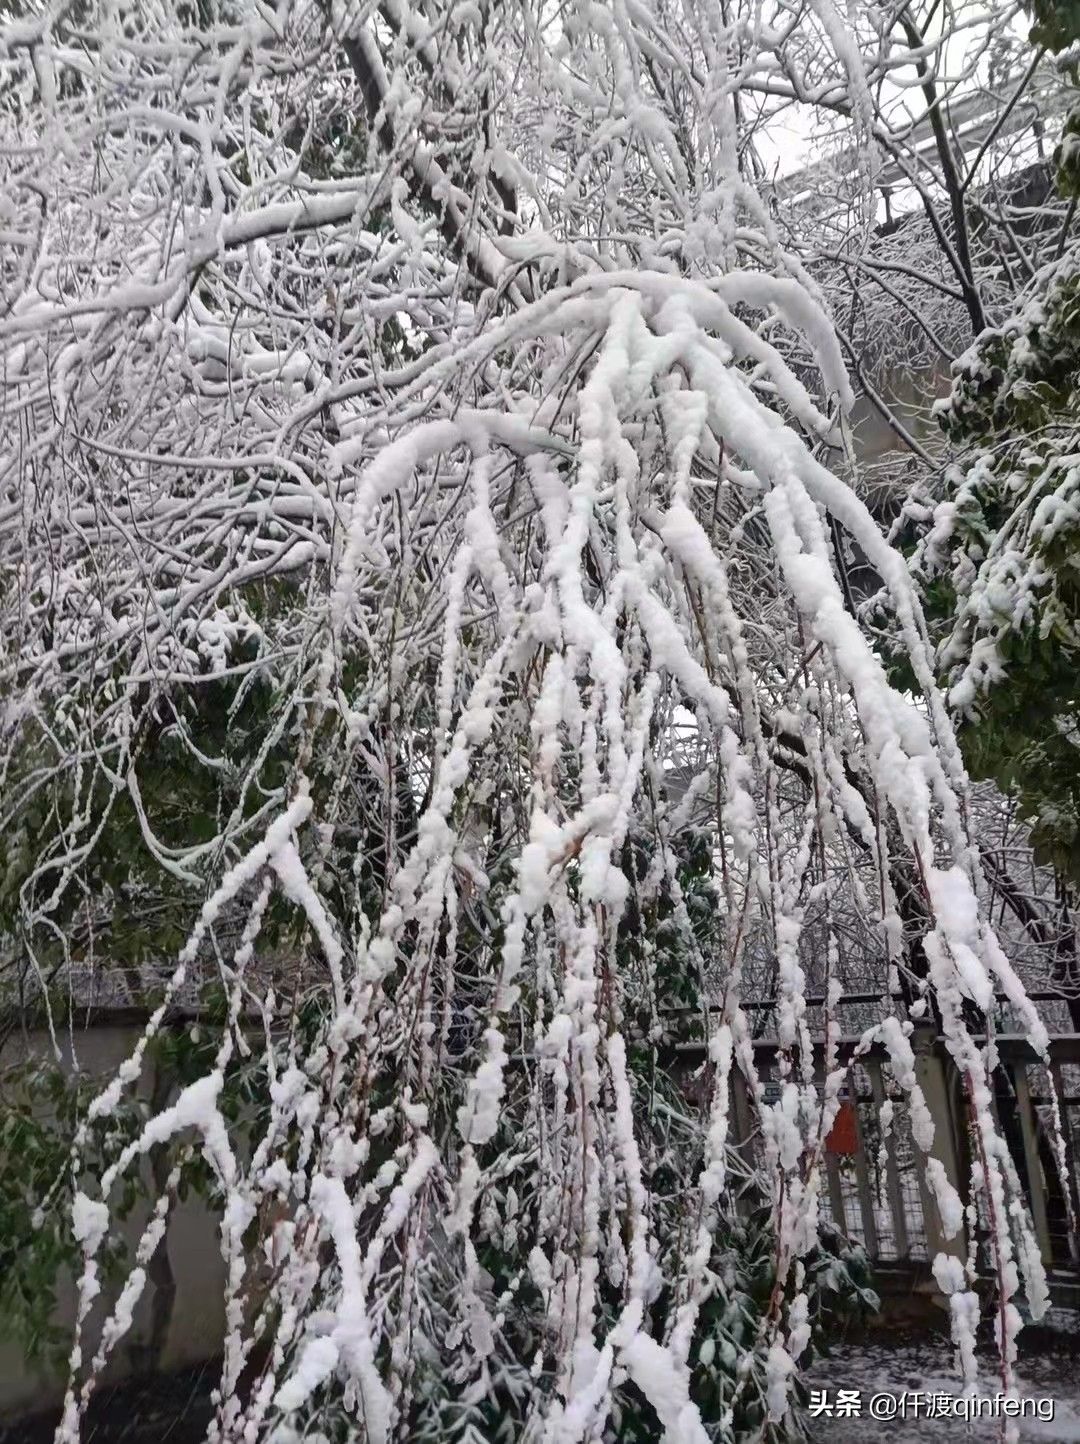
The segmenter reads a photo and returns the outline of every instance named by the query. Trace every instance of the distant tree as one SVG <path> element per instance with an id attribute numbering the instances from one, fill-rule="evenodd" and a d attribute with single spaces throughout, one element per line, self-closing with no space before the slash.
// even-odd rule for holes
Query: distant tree
<path id="1" fill-rule="evenodd" d="M 910 506 L 920 537 L 912 565 L 921 583 L 928 620 L 938 641 L 937 662 L 960 726 L 958 734 L 968 768 L 975 776 L 992 778 L 1018 802 L 1040 861 L 1052 866 L 1072 888 L 1080 884 L 1080 446 L 1080 247 L 1072 222 L 1080 184 L 1080 109 L 1072 110 L 1055 154 L 1057 186 L 1069 206 L 1048 262 L 1036 271 L 1008 319 L 985 331 L 955 364 L 952 392 L 939 411 L 954 457 L 932 494 L 933 510 Z M 1076 84 L 1076 59 L 1066 48 L 1080 38 L 1074 6 L 1037 6 L 1032 42 L 1063 51 L 1062 70 Z"/>

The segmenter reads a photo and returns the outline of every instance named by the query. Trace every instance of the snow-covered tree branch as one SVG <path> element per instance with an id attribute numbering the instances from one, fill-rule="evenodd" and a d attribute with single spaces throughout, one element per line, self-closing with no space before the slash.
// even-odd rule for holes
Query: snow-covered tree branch
<path id="1" fill-rule="evenodd" d="M 89 1322 L 118 1189 L 152 1149 L 200 1152 L 220 1204 L 229 1327 L 213 1439 L 298 1439 L 311 1420 L 329 1437 L 702 1440 L 786 1425 L 795 1373 L 820 1312 L 822 1154 L 848 1066 L 829 1053 L 820 1090 L 807 1020 L 807 936 L 834 1040 L 846 929 L 857 928 L 902 1016 L 887 1008 L 859 1044 L 885 1049 L 906 1092 L 920 1148 L 934 1145 L 909 1039 L 917 1019 L 935 1017 L 964 1081 L 976 1151 L 969 1187 L 991 1218 L 1007 1380 L 1021 1286 L 1033 1314 L 1046 1305 L 1041 1262 L 991 1106 L 993 997 L 1004 991 L 1040 1054 L 1047 1035 L 991 925 L 962 764 L 907 567 L 841 469 L 853 388 L 822 285 L 776 221 L 751 159 L 764 94 L 819 94 L 873 134 L 872 87 L 902 67 L 881 34 L 849 30 L 830 0 L 798 12 L 646 0 L 593 3 L 181 4 L 127 8 L 94 1 L 23 12 L 0 29 L 4 174 L 2 573 L 4 936 L 9 990 L 49 997 L 87 967 L 118 968 L 153 1011 L 142 1042 L 82 1119 L 72 1156 L 80 1315 L 60 1439 L 72 1442 L 108 1354 L 125 1332 L 174 1197 L 166 1184 L 109 1321 Z M 218 986 L 226 1004 L 207 1065 L 93 1176 L 81 1163 L 89 1140 L 137 1084 L 145 1051 L 173 1002 Z M 907 692 L 891 683 L 844 585 L 843 548 L 854 543 L 880 578 L 913 679 Z M 710 1058 L 706 1103 L 692 1107 L 660 1063 L 670 1005 L 690 1000 Z M 763 957 L 773 974 L 782 1065 L 778 1099 L 761 1087 L 743 1002 Z M 753 1241 L 728 1105 L 735 1074 L 750 1100 L 759 1140 Z M 738 1313 L 755 1247 L 773 1284 L 740 1340 L 740 1367 L 715 1346 Z M 944 1177 L 936 1191 L 946 1235 L 960 1229 L 961 1203 Z M 908 32 L 902 63 L 929 69 L 935 46 Z M 964 1300 L 972 1282 L 959 1261 L 941 1270 Z M 238 1116 L 225 1103 L 241 1077 L 254 1103 Z"/>

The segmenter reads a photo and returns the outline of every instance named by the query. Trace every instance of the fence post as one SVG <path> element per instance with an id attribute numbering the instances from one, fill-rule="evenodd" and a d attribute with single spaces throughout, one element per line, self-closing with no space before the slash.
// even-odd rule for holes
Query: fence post
<path id="1" fill-rule="evenodd" d="M 1029 1187 L 1029 1206 L 1043 1264 L 1048 1267 L 1054 1262 L 1046 1206 L 1046 1185 L 1038 1150 L 1036 1118 L 1028 1082 L 1026 1064 L 1019 1060 L 1011 1068 L 1022 1134 L 1025 1161 Z"/>
<path id="2" fill-rule="evenodd" d="M 881 1249 L 876 1217 L 877 1197 L 873 1184 L 865 1148 L 865 1141 L 859 1113 L 859 1099 L 852 1088 L 852 1101 L 856 1138 L 856 1150 L 854 1156 L 854 1166 L 856 1178 L 857 1194 L 867 1253 L 873 1261 L 880 1259 Z"/>
<path id="3" fill-rule="evenodd" d="M 916 1028 L 911 1040 L 915 1057 L 916 1076 L 934 1125 L 934 1139 L 929 1156 L 941 1162 L 947 1180 L 957 1192 L 962 1193 L 954 1111 L 950 1104 L 949 1074 L 952 1068 L 951 1059 L 938 1048 L 936 1029 Z M 924 1170 L 917 1167 L 930 1263 L 940 1251 L 966 1260 L 967 1250 L 964 1227 L 951 1239 L 945 1239 L 936 1200 L 926 1182 Z"/>
<path id="4" fill-rule="evenodd" d="M 895 1116 L 885 1146 L 886 1178 L 895 1254 L 898 1259 L 905 1260 L 909 1257 L 910 1247 L 899 1166 L 897 1158 L 898 1140 Z M 866 1063 L 871 1082 L 874 1106 L 879 1116 L 887 1097 L 880 1058 L 867 1056 Z"/>
<path id="5" fill-rule="evenodd" d="M 1061 1062 L 1053 1056 L 1050 1067 L 1050 1076 L 1058 1099 L 1064 1150 L 1065 1177 L 1060 1181 L 1066 1193 L 1066 1215 L 1071 1214 L 1074 1225 L 1080 1226 L 1080 1190 L 1077 1186 L 1077 1171 L 1069 1103 L 1063 1078 Z M 1080 1239 L 1075 1228 L 1070 1228 L 1067 1223 L 1069 1253 L 1074 1267 L 1080 1263 Z"/>
<path id="6" fill-rule="evenodd" d="M 731 1119 L 734 1144 L 752 1174 L 755 1164 L 755 1151 L 753 1137 L 755 1129 L 753 1109 L 746 1080 L 737 1062 L 733 1062 L 729 1083 L 732 1106 Z M 740 1191 L 736 1198 L 736 1210 L 742 1217 L 748 1216 L 760 1202 L 757 1186 L 752 1180 L 747 1188 Z"/>

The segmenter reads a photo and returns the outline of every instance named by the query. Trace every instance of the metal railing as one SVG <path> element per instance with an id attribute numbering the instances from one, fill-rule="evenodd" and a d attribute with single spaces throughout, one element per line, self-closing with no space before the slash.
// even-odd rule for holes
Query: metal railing
<path id="1" fill-rule="evenodd" d="M 824 1155 L 823 1211 L 848 1238 L 861 1244 L 875 1263 L 929 1264 L 939 1251 L 966 1257 L 970 1241 L 966 1228 L 946 1239 L 936 1202 L 926 1178 L 926 1157 L 912 1136 L 908 1096 L 895 1079 L 888 1053 L 880 1044 L 858 1054 L 861 1038 L 852 1034 L 837 1042 L 838 1061 L 851 1063 L 842 1103 L 844 1121 Z M 998 1066 L 994 1073 L 993 1108 L 1021 1184 L 1044 1265 L 1052 1272 L 1080 1276 L 1080 1245 L 1075 1222 L 1080 1219 L 1080 1033 L 1051 1037 L 1048 1065 L 1021 1035 L 1005 1033 L 996 1036 Z M 950 1184 L 965 1198 L 972 1159 L 968 1104 L 961 1076 L 933 1027 L 917 1027 L 911 1038 L 919 1084 L 935 1126 L 930 1157 L 938 1159 Z M 760 1138 L 744 1080 L 736 1068 L 733 1072 L 732 1138 L 735 1146 L 751 1168 L 757 1161 Z M 777 1087 L 780 1049 L 775 1040 L 759 1039 L 752 1044 L 757 1072 L 769 1095 Z M 981 1209 L 974 1223 L 977 1260 L 987 1273 L 993 1272 L 990 1222 Z M 679 1067 L 689 1076 L 706 1057 L 702 1042 L 685 1042 L 675 1047 Z M 824 1041 L 815 1042 L 814 1075 L 820 1084 L 824 1077 Z M 1055 1094 L 1060 1112 L 1062 1148 L 1058 1148 L 1053 1106 Z M 871 1002 L 870 994 L 846 1001 Z"/>

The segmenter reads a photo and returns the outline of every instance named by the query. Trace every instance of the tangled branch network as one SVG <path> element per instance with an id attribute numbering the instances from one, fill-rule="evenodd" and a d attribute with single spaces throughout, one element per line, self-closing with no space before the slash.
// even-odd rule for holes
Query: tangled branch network
<path id="1" fill-rule="evenodd" d="M 354 4 L 28 0 L 0 28 L 3 206 L 2 636 L 5 988 L 49 999 L 120 946 L 124 908 L 181 919 L 186 935 L 158 982 L 144 1037 L 83 1118 L 70 1162 L 82 1275 L 61 1441 L 77 1441 L 96 1380 L 129 1326 L 188 1160 L 203 1157 L 220 1209 L 227 1331 L 211 1439 L 506 1438 L 553 1441 L 630 1438 L 634 1408 L 669 1442 L 729 1437 L 748 1393 L 779 1428 L 810 1332 L 807 1262 L 818 1242 L 823 1149 L 849 1065 L 837 1063 L 840 930 L 857 914 L 888 981 L 935 1011 L 966 1085 L 977 1158 L 970 1200 L 990 1218 L 1001 1293 L 999 1344 L 1008 1377 L 1021 1281 L 1036 1315 L 1047 1293 L 1016 1175 L 992 1118 L 987 1040 L 971 1024 L 1003 989 L 1041 1052 L 1047 1036 L 981 910 L 960 765 L 905 566 L 853 490 L 827 466 L 852 397 L 828 314 L 757 190 L 747 150 L 768 96 L 845 96 L 858 124 L 872 71 L 900 61 L 822 0 L 800 9 L 658 1 Z M 735 1074 L 751 1099 L 775 1288 L 712 1415 L 699 1388 L 743 1177 L 729 1144 L 729 1094 Z M 90 1176 L 86 1143 L 137 1087 L 147 1051 L 176 999 L 213 981 L 227 1000 L 212 1062 Z M 95 1323 L 100 1261 L 124 1179 L 157 1149 L 173 1160 L 117 1299 Z M 853 544 L 884 579 L 915 685 L 899 692 L 858 627 L 843 586 L 840 548 Z M 673 957 L 708 1037 L 708 1099 L 695 1111 L 658 1066 Z M 770 1102 L 756 1072 L 743 1000 L 762 955 L 776 976 L 782 1089 Z M 887 1047 L 924 1151 L 935 1132 L 916 1081 L 910 1021 L 888 1014 L 858 1044 Z M 805 1001 L 810 935 L 826 991 L 826 1083 L 817 1089 Z M 686 839 L 703 837 L 713 893 L 704 934 L 687 898 Z M 978 1306 L 962 1261 L 941 1257 L 959 1339 L 969 1344 Z M 918 972 L 897 879 L 906 867 L 923 899 Z M 964 1205 L 939 1167 L 929 1169 L 947 1237 L 958 1234 Z M 259 1103 L 237 1113 L 224 1100 L 245 1069 Z"/>

